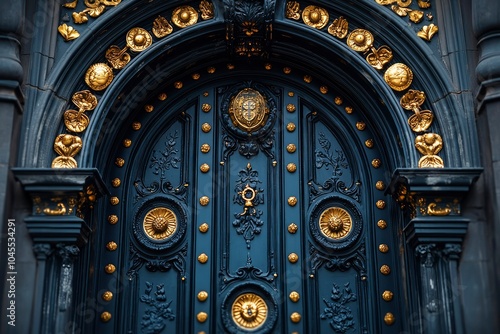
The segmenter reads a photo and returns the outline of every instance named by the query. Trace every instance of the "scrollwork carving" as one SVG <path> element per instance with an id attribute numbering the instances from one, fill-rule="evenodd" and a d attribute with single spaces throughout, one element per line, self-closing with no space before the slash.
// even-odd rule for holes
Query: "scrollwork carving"
<path id="1" fill-rule="evenodd" d="M 258 178 L 258 172 L 253 169 L 250 163 L 248 163 L 246 169 L 240 171 L 238 175 L 239 175 L 235 188 L 235 194 L 233 198 L 233 202 L 244 207 L 243 212 L 234 213 L 235 219 L 232 224 L 236 228 L 236 232 L 244 237 L 248 248 L 250 248 L 250 243 L 255 237 L 257 235 L 261 233 L 261 228 L 264 223 L 260 218 L 263 213 L 261 210 L 254 208 L 257 206 L 264 203 L 263 189 L 258 186 L 262 183 Z"/>
<path id="2" fill-rule="evenodd" d="M 148 256 L 139 251 L 132 243 L 130 246 L 130 266 L 126 274 L 130 278 L 135 277 L 140 269 L 144 266 L 148 271 L 153 272 L 159 271 L 164 272 L 168 271 L 173 268 L 178 271 L 181 276 L 185 276 L 186 264 L 185 258 L 187 255 L 187 244 L 180 249 L 177 253 L 171 256 Z"/>

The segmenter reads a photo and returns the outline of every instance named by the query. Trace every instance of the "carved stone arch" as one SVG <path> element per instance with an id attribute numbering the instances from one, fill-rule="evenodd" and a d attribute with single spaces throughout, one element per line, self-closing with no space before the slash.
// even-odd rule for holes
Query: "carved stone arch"
<path id="1" fill-rule="evenodd" d="M 294 21 L 284 17 L 285 2 L 279 2 L 276 6 L 270 59 L 282 59 L 338 84 L 345 78 L 351 78 L 350 92 L 345 93 L 354 97 L 361 92 L 372 98 L 364 99 L 365 106 L 373 115 L 373 123 L 388 141 L 392 167 L 417 167 L 420 155 L 414 148 L 415 135 L 406 125 L 407 113 L 399 105 L 400 94 L 393 92 L 384 81 L 382 73 L 369 66 L 362 55 L 350 49 L 343 40 L 332 37 L 324 30 L 313 29 L 300 21 Z M 446 167 L 471 166 L 477 165 L 478 155 L 473 148 L 473 141 L 464 138 L 474 138 L 473 121 L 460 117 L 463 106 L 455 95 L 450 93 L 454 91 L 451 81 L 443 65 L 438 62 L 427 45 L 417 37 L 412 29 L 405 25 L 386 8 L 372 2 L 363 2 L 353 6 L 342 3 L 322 5 L 333 13 L 339 13 L 350 20 L 350 29 L 361 28 L 371 31 L 379 45 L 388 44 L 394 52 L 394 60 L 408 65 L 414 71 L 414 83 L 411 88 L 422 90 L 427 94 L 427 103 L 436 116 L 432 130 L 443 137 L 444 149 L 440 152 Z M 52 110 L 35 116 L 30 121 L 41 126 L 32 134 L 28 134 L 27 141 L 37 143 L 25 151 L 26 165 L 48 167 L 53 156 L 51 138 L 55 138 L 64 128 L 61 121 L 67 102 L 75 91 L 87 88 L 83 82 L 84 71 L 93 63 L 103 61 L 105 49 L 112 44 L 124 44 L 124 37 L 129 28 L 147 24 L 145 20 L 173 4 L 147 4 L 138 6 L 131 2 L 126 2 L 106 13 L 92 24 L 88 30 L 67 49 L 67 56 L 55 67 L 46 84 L 52 91 L 41 97 L 38 104 L 41 110 Z M 209 59 L 228 56 L 224 39 L 226 10 L 221 2 L 215 2 L 215 19 L 200 22 L 195 26 L 154 42 L 152 46 L 134 57 L 130 63 L 118 73 L 110 86 L 102 94 L 97 108 L 93 111 L 91 125 L 83 136 L 83 151 L 76 157 L 80 167 L 93 167 L 92 154 L 96 139 L 110 134 L 109 127 L 104 135 L 100 129 L 104 120 L 128 85 L 142 75 L 147 75 L 154 71 L 157 76 L 150 76 L 150 82 L 144 81 L 144 85 L 152 86 L 161 74 L 167 77 L 175 76 L 175 68 L 186 68 Z M 175 56 L 174 49 L 179 62 L 174 67 L 170 58 Z M 141 97 L 127 95 L 129 101 L 137 101 Z M 38 137 L 47 138 L 44 142 L 29 139 Z M 304 64 L 304 54 L 312 56 L 306 58 L 309 63 Z M 189 58 L 189 64 L 181 62 Z M 123 17 L 129 18 L 124 25 Z"/>

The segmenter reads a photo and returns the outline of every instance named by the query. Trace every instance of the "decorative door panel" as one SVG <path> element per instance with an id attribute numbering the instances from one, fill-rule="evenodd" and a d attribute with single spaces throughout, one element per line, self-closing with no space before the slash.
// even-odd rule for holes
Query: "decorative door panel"
<path id="1" fill-rule="evenodd" d="M 98 253 L 97 266 L 105 270 L 97 272 L 97 282 L 106 308 L 118 316 L 96 323 L 97 332 L 150 333 L 353 333 L 398 332 L 397 315 L 399 302 L 392 298 L 400 283 L 389 270 L 398 264 L 393 250 L 395 235 L 385 229 L 389 220 L 389 212 L 385 208 L 383 157 L 373 144 L 377 139 L 364 122 L 362 116 L 340 100 L 329 100 L 302 88 L 300 82 L 272 81 L 254 74 L 245 82 L 226 79 L 196 86 L 183 92 L 173 91 L 161 94 L 132 118 L 129 127 L 117 141 L 116 155 L 106 177 L 114 189 L 104 216 L 108 221 L 97 241 L 106 245 L 106 250 Z"/>

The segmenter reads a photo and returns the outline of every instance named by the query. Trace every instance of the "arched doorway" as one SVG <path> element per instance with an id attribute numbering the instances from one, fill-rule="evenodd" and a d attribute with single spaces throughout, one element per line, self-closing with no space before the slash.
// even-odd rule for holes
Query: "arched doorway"
<path id="1" fill-rule="evenodd" d="M 402 319 L 401 280 L 399 264 L 397 227 L 392 225 L 389 195 L 384 194 L 390 173 L 385 164 L 386 154 L 382 149 L 383 138 L 370 125 L 361 102 L 344 98 L 335 86 L 326 86 L 320 79 L 298 69 L 271 62 L 208 64 L 161 86 L 122 123 L 122 130 L 110 144 L 111 153 L 101 152 L 105 182 L 111 185 L 110 203 L 99 213 L 101 224 L 93 246 L 97 251 L 95 263 L 98 295 L 114 295 L 104 303 L 106 312 L 119 315 L 106 322 L 96 322 L 96 331 L 159 332 L 168 327 L 172 332 L 346 332 L 401 331 L 403 321 L 393 323 L 393 319 Z"/>
<path id="2" fill-rule="evenodd" d="M 187 25 L 196 9 L 169 3 L 136 5 L 129 1 L 99 23 L 68 50 L 68 61 L 57 65 L 49 81 L 57 95 L 43 98 L 40 104 L 60 115 L 59 127 L 40 126 L 36 135 L 55 139 L 56 147 L 38 142 L 23 153 L 36 152 L 35 166 L 71 167 L 96 168 L 111 192 L 85 221 L 92 232 L 79 262 L 76 298 L 78 302 L 75 328 L 96 331 L 161 332 L 170 329 L 176 332 L 319 332 L 399 332 L 407 328 L 409 308 L 417 309 L 426 284 L 404 285 L 404 277 L 417 271 L 412 251 L 403 259 L 406 245 L 403 235 L 419 242 L 411 229 L 403 231 L 412 217 L 403 218 L 389 196 L 389 192 L 403 202 L 411 202 L 413 212 L 425 216 L 429 211 L 424 200 L 417 211 L 410 185 L 388 189 L 393 169 L 410 168 L 421 191 L 442 191 L 433 171 L 415 172 L 418 166 L 462 166 L 463 160 L 474 161 L 475 153 L 460 140 L 468 126 L 460 121 L 455 128 L 443 126 L 459 118 L 453 111 L 458 102 L 443 93 L 448 82 L 409 32 L 372 3 L 334 4 L 308 11 L 310 15 L 300 21 L 289 15 L 286 2 L 242 2 L 232 4 L 215 2 L 213 17 Z M 420 115 L 423 103 L 437 107 L 441 118 L 416 131 L 404 110 Z M 184 20 L 166 35 L 154 35 L 159 13 Z M 349 27 L 340 23 L 341 35 L 318 25 L 327 12 L 340 21 L 342 14 L 349 19 Z M 264 10 L 264 20 L 246 20 L 252 12 L 231 10 L 243 4 Z M 53 124 L 52 114 L 44 113 L 31 121 L 46 125 Z M 76 114 L 87 123 L 83 130 L 74 127 L 69 116 Z M 387 43 L 394 57 L 381 59 L 376 54 Z M 98 102 L 90 109 L 82 103 L 81 96 L 94 96 Z M 463 193 L 472 176 L 457 179 Z M 65 96 L 82 110 L 77 112 L 58 96 Z M 103 47 L 99 55 L 89 46 L 96 43 Z M 434 328 L 452 328 L 439 319 Z M 92 111 L 90 121 L 80 114 Z M 449 195 L 447 205 L 456 199 Z M 422 289 L 408 292 L 404 288 Z"/>

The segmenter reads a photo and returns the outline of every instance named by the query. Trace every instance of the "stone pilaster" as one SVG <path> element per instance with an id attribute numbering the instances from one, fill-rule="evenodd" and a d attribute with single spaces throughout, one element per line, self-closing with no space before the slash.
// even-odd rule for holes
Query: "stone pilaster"
<path id="1" fill-rule="evenodd" d="M 462 216 L 461 209 L 462 202 L 473 183 L 480 176 L 481 168 L 463 169 L 444 168 L 442 169 L 398 169 L 393 176 L 389 190 L 405 211 L 406 217 L 403 229 L 405 242 L 410 246 L 406 248 L 407 261 L 410 265 L 408 276 L 411 281 L 409 285 L 418 288 L 414 290 L 410 289 L 410 300 L 419 301 L 412 306 L 411 314 L 418 315 L 416 323 L 419 328 L 416 332 L 427 333 L 463 333 L 463 323 L 462 308 L 458 297 L 461 292 L 458 282 L 458 261 L 460 257 L 462 243 L 467 232 L 468 219 Z"/>
<path id="2" fill-rule="evenodd" d="M 39 311 L 33 313 L 31 333 L 58 333 L 67 332 L 67 326 L 72 323 L 74 298 L 73 297 L 74 262 L 80 251 L 86 244 L 91 230 L 94 226 L 92 211 L 99 197 L 108 193 L 99 174 L 96 169 L 31 169 L 13 168 L 14 174 L 21 184 L 25 192 L 31 197 L 33 205 L 31 215 L 25 218 L 26 227 L 33 241 L 33 247 L 37 261 L 37 269 L 35 286 L 34 309 Z M 50 313 L 44 310 L 50 308 Z"/>

